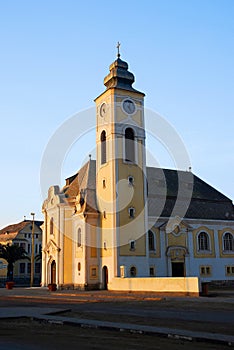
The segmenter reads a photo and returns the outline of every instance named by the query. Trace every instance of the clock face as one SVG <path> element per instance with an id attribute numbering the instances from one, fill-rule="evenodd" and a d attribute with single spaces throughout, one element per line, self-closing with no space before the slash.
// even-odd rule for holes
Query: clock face
<path id="1" fill-rule="evenodd" d="M 101 107 L 100 108 L 100 113 L 101 117 L 104 117 L 107 111 L 107 107 L 106 103 L 102 103 Z"/>
<path id="2" fill-rule="evenodd" d="M 125 99 L 127 100 L 124 100 L 123 104 L 123 108 L 126 113 L 129 114 L 133 114 L 135 112 L 136 108 L 136 107 L 133 101 L 129 99 Z"/>

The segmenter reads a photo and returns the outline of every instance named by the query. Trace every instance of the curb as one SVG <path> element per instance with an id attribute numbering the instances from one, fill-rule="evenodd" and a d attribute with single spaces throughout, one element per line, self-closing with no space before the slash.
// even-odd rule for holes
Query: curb
<path id="1" fill-rule="evenodd" d="M 62 317 L 58 317 L 54 318 L 53 316 L 42 315 L 40 316 L 30 317 L 31 320 L 44 321 L 52 324 L 67 325 L 78 326 L 82 328 L 86 328 L 103 329 L 113 331 L 127 332 L 132 333 L 146 335 L 153 335 L 166 338 L 178 340 L 200 342 L 204 342 L 220 344 L 227 345 L 234 348 L 234 336 L 217 333 L 198 332 L 186 330 L 168 328 L 148 326 L 131 324 L 111 322 L 107 321 L 90 320 L 86 319 L 75 319 Z"/>

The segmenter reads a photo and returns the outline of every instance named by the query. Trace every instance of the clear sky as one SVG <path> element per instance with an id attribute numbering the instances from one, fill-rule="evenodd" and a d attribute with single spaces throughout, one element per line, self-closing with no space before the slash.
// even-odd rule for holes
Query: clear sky
<path id="1" fill-rule="evenodd" d="M 0 148 L 1 156 L 1 195 L 0 227 L 22 220 L 24 215 L 29 218 L 32 211 L 36 213 L 36 219 L 42 219 L 41 207 L 43 200 L 41 195 L 40 176 L 41 160 L 48 141 L 59 126 L 73 114 L 95 105 L 93 100 L 104 90 L 103 79 L 116 56 L 116 42 L 121 41 L 121 58 L 129 63 L 129 70 L 134 73 L 136 80 L 134 87 L 146 93 L 145 106 L 157 112 L 171 123 L 183 140 L 191 159 L 193 172 L 232 199 L 234 199 L 234 136 L 234 0 L 188 0 L 106 1 L 44 0 L 36 1 L 16 0 L 8 1 L 0 0 L 0 106 L 1 128 Z M 63 178 L 77 171 L 86 155 L 85 142 L 73 156 L 67 156 L 62 171 Z M 160 166 L 171 167 L 170 161 L 161 157 Z M 153 146 L 152 152 L 157 153 L 157 147 Z"/>

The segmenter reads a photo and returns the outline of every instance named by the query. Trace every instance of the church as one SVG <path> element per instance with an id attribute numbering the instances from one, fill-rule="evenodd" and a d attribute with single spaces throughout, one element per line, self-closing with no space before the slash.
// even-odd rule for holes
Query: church
<path id="1" fill-rule="evenodd" d="M 129 70 L 127 62 L 123 61 L 118 51 L 117 59 L 109 66 L 109 73 L 104 79 L 105 91 L 96 98 L 96 160 L 90 159 L 72 176 L 66 179 L 64 188 L 54 185 L 48 189 L 48 195 L 43 204 L 44 224 L 43 228 L 42 287 L 54 282 L 60 288 L 90 289 L 139 290 L 156 290 L 161 283 L 165 286 L 167 281 L 183 281 L 187 283 L 195 277 L 198 282 L 225 281 L 234 281 L 234 207 L 231 200 L 195 175 L 191 171 L 173 170 L 146 166 L 144 103 L 144 93 L 133 88 L 134 76 Z"/>

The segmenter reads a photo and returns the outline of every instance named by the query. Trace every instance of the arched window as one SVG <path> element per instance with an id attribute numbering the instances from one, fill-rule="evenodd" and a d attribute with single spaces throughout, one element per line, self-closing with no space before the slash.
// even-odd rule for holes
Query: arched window
<path id="1" fill-rule="evenodd" d="M 129 218 L 134 218 L 135 216 L 135 208 L 131 207 L 129 209 L 128 207 Z"/>
<path id="2" fill-rule="evenodd" d="M 210 248 L 209 241 L 209 237 L 207 233 L 205 232 L 200 232 L 198 236 L 198 245 L 199 251 L 209 250 Z"/>
<path id="3" fill-rule="evenodd" d="M 234 251 L 234 239 L 232 234 L 228 232 L 226 232 L 223 237 L 223 243 L 224 251 Z"/>
<path id="4" fill-rule="evenodd" d="M 106 162 L 106 132 L 103 130 L 101 134 L 101 164 L 107 163 Z"/>
<path id="5" fill-rule="evenodd" d="M 54 233 L 54 221 L 52 217 L 50 220 L 50 234 L 53 235 Z"/>
<path id="6" fill-rule="evenodd" d="M 125 133 L 125 160 L 131 162 L 135 162 L 135 151 L 134 136 L 134 132 L 132 128 L 126 128 Z"/>
<path id="7" fill-rule="evenodd" d="M 81 247 L 81 228 L 79 228 L 77 234 L 77 247 Z"/>
<path id="8" fill-rule="evenodd" d="M 135 277 L 136 275 L 136 267 L 134 266 L 133 265 L 130 269 L 130 275 L 131 277 Z"/>
<path id="9" fill-rule="evenodd" d="M 154 234 L 150 229 L 148 232 L 148 241 L 149 251 L 155 251 L 155 238 Z"/>
<path id="10" fill-rule="evenodd" d="M 133 186 L 134 184 L 134 177 L 132 176 L 128 176 L 128 184 L 129 186 Z"/>
<path id="11" fill-rule="evenodd" d="M 135 240 L 132 240 L 129 242 L 130 246 L 130 251 L 134 251 L 136 247 L 135 244 Z"/>

